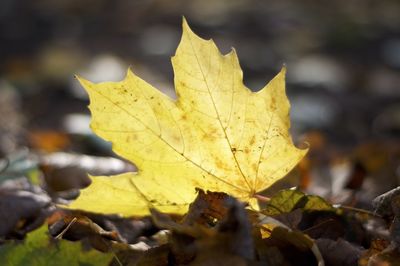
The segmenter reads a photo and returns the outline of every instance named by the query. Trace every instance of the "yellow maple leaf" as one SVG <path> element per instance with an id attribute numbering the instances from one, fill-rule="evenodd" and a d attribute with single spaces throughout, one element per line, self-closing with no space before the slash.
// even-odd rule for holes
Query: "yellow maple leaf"
<path id="1" fill-rule="evenodd" d="M 120 82 L 109 82 L 94 84 L 81 78 L 79 80 L 88 93 L 91 101 L 89 108 L 92 114 L 91 126 L 95 133 L 106 140 L 112 142 L 114 151 L 121 156 L 135 163 L 139 170 L 138 173 L 127 173 L 110 177 L 101 176 L 91 177 L 93 182 L 89 187 L 81 191 L 81 195 L 70 207 L 94 212 L 109 213 L 119 213 L 123 215 L 144 215 L 149 213 L 149 204 L 161 211 L 184 214 L 196 195 L 196 188 L 213 191 L 225 192 L 257 207 L 255 194 L 265 189 L 288 173 L 308 151 L 294 147 L 288 132 L 290 126 L 289 117 L 289 103 L 285 93 L 285 68 L 259 92 L 251 92 L 242 82 L 242 72 L 235 50 L 226 55 L 222 55 L 212 40 L 204 40 L 194 34 L 184 19 L 182 38 L 172 62 L 175 75 L 176 100 L 171 99 L 128 70 L 126 78 Z"/>

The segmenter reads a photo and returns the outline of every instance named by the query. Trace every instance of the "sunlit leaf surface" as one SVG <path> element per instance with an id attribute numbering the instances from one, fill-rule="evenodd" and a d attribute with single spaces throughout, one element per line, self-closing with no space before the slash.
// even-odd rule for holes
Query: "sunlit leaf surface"
<path id="1" fill-rule="evenodd" d="M 97 135 L 111 142 L 116 153 L 134 163 L 139 169 L 138 173 L 130 173 L 109 177 L 102 176 L 92 177 L 93 183 L 81 192 L 80 196 L 70 207 L 94 212 L 109 213 L 119 213 L 125 215 L 145 215 L 149 213 L 148 207 L 152 206 L 164 212 L 185 213 L 189 203 L 193 201 L 196 195 L 196 187 L 205 190 L 225 192 L 249 203 L 254 207 L 258 207 L 254 194 L 265 189 L 288 173 L 308 151 L 299 149 L 293 145 L 289 132 L 289 103 L 285 93 L 285 68 L 259 92 L 253 92 L 244 86 L 242 79 L 242 73 L 237 56 L 233 49 L 228 55 L 222 55 L 212 40 L 204 40 L 195 35 L 184 20 L 182 39 L 172 60 L 175 76 L 175 88 L 178 100 L 171 99 L 130 71 L 123 81 L 94 84 L 81 78 L 79 80 L 90 96 L 90 108 L 92 115 L 91 127 Z"/>

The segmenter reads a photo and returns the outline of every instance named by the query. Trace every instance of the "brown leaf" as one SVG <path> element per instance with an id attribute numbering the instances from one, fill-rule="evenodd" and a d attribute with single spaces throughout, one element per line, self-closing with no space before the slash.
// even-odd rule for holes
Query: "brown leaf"
<path id="1" fill-rule="evenodd" d="M 379 253 L 371 256 L 371 257 L 368 262 L 368 266 L 399 266 L 400 264 L 400 253 L 398 249 L 396 248 L 391 248 Z"/>
<path id="2" fill-rule="evenodd" d="M 254 259 L 254 250 L 250 224 L 245 210 L 243 204 L 232 198 L 223 196 L 226 210 L 227 210 L 225 217 L 213 227 L 210 228 L 209 225 L 200 224 L 204 222 L 203 215 L 211 213 L 210 210 L 222 210 L 219 204 L 211 204 L 213 208 L 206 204 L 200 205 L 206 202 L 219 202 L 221 195 L 217 193 L 209 193 L 205 194 L 201 194 L 200 198 L 194 206 L 198 205 L 203 206 L 203 211 L 192 211 L 194 219 L 191 218 L 191 222 L 201 222 L 190 225 L 176 223 L 167 215 L 152 210 L 152 216 L 156 225 L 171 231 L 170 239 L 171 249 L 171 259 L 173 265 L 187 264 L 190 265 L 246 265 L 246 261 Z M 216 211 L 219 215 L 222 212 Z"/>
<path id="3" fill-rule="evenodd" d="M 377 197 L 373 200 L 373 206 L 374 208 L 376 213 L 383 216 L 390 216 L 394 214 L 396 213 L 393 212 L 398 210 L 398 208 L 393 209 L 393 207 L 392 203 L 393 199 L 399 196 L 400 196 L 400 187 L 391 190 Z M 399 212 L 395 214 L 400 214 Z"/>
<path id="4" fill-rule="evenodd" d="M 106 231 L 87 217 L 76 213 L 75 214 L 61 211 L 59 211 L 52 216 L 49 220 L 49 231 L 52 236 L 58 238 L 63 238 L 68 240 L 75 241 L 87 238 L 93 247 L 101 251 L 105 252 L 109 251 L 111 245 L 109 240 L 112 240 L 122 242 L 117 232 L 112 232 Z"/>
<path id="5" fill-rule="evenodd" d="M 367 266 L 370 258 L 374 255 L 378 254 L 388 247 L 390 243 L 389 242 L 389 241 L 381 239 L 376 239 L 371 241 L 371 245 L 369 249 L 364 252 L 363 253 L 360 258 L 358 262 L 360 266 Z"/>
<path id="6" fill-rule="evenodd" d="M 263 261 L 266 261 L 268 265 L 276 266 L 281 265 L 317 265 L 317 260 L 311 249 L 313 248 L 314 244 L 313 240 L 299 231 L 293 231 L 283 227 L 277 226 L 272 229 L 269 237 L 264 239 L 257 245 L 258 251 L 262 253 L 263 257 Z"/>
<path id="7" fill-rule="evenodd" d="M 343 239 L 335 240 L 321 238 L 316 240 L 318 247 L 321 252 L 324 259 L 327 265 L 332 266 L 350 266 L 357 265 L 358 259 L 360 258 L 361 254 L 364 250 L 363 248 L 355 245 Z"/>
<path id="8" fill-rule="evenodd" d="M 38 156 L 39 165 L 44 175 L 46 183 L 51 190 L 51 191 L 58 192 L 74 189 L 80 189 L 90 185 L 91 181 L 87 173 L 88 172 L 92 174 L 117 174 L 126 171 L 132 171 L 136 169 L 134 166 L 121 160 L 115 158 L 107 157 L 93 156 L 60 152 L 45 154 Z"/>
<path id="9" fill-rule="evenodd" d="M 45 194 L 35 193 L 28 191 L 12 191 L 0 190 L 0 237 L 13 238 L 21 238 L 28 232 L 39 227 L 45 220 L 51 210 L 51 199 Z"/>
<path id="10" fill-rule="evenodd" d="M 228 210 L 224 203 L 229 196 L 225 193 L 217 192 L 211 192 L 209 191 L 205 192 L 198 188 L 198 194 L 194 202 L 190 204 L 188 212 L 185 216 L 183 222 L 185 224 L 193 224 L 195 223 L 205 225 L 211 224 L 215 224 L 215 220 L 220 220 L 225 217 Z"/>
<path id="11" fill-rule="evenodd" d="M 344 237 L 346 230 L 346 224 L 344 219 L 339 215 L 333 212 L 317 211 L 318 212 L 303 213 L 303 218 L 298 228 L 311 237 L 315 239 L 322 238 L 326 238 L 335 240 L 340 237 Z"/>

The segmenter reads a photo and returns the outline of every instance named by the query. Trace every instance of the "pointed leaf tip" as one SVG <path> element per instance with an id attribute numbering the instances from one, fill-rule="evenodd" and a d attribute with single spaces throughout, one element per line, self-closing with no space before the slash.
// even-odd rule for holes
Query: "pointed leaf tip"
<path id="1" fill-rule="evenodd" d="M 187 23 L 186 17 L 183 15 L 182 16 L 182 23 L 184 23 L 182 24 Z"/>
<path id="2" fill-rule="evenodd" d="M 280 74 L 281 72 L 283 76 L 286 76 L 287 69 L 286 64 L 283 64 L 281 69 L 280 72 Z"/>
<path id="3" fill-rule="evenodd" d="M 89 89 L 87 88 L 93 85 L 93 83 L 92 82 L 78 75 L 75 75 L 75 77 L 79 82 L 85 89 Z"/>
<path id="4" fill-rule="evenodd" d="M 187 21 L 185 17 L 183 15 L 182 20 L 182 25 L 183 33 L 188 32 L 192 34 L 194 34 Z"/>
<path id="5" fill-rule="evenodd" d="M 133 71 L 131 66 L 129 66 L 126 73 L 126 78 L 135 76 L 134 72 Z"/>

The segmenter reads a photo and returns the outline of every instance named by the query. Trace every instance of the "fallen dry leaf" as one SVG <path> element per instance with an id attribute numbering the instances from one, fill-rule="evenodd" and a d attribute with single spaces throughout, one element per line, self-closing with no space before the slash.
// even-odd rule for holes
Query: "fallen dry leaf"
<path id="1" fill-rule="evenodd" d="M 226 210 L 223 218 L 213 227 L 205 226 L 196 222 L 194 225 L 181 224 L 173 221 L 168 215 L 152 210 L 152 216 L 156 225 L 161 228 L 170 230 L 169 243 L 171 250 L 170 259 L 171 265 L 248 265 L 249 262 L 254 260 L 254 246 L 252 236 L 251 224 L 243 204 L 232 197 L 227 196 L 221 201 L 219 193 L 211 193 L 206 195 L 207 200 L 216 199 L 216 204 L 214 204 L 214 209 L 218 204 L 223 205 Z M 204 201 L 205 194 L 198 196 L 197 201 Z M 206 208 L 204 214 L 210 211 Z"/>
<path id="2" fill-rule="evenodd" d="M 51 200 L 45 193 L 35 193 L 28 191 L 19 190 L 12 191 L 8 191 L 4 189 L 0 189 L 0 237 L 21 238 L 28 232 L 38 228 L 43 223 L 47 216 L 51 211 Z"/>
<path id="3" fill-rule="evenodd" d="M 322 254 L 327 265 L 334 266 L 350 266 L 357 265 L 359 259 L 364 249 L 361 247 L 351 243 L 345 240 L 340 238 L 337 241 L 329 239 L 321 238 L 316 240 L 316 242 Z"/>
<path id="4" fill-rule="evenodd" d="M 259 207 L 254 194 L 267 188 L 288 173 L 306 153 L 308 149 L 299 149 L 294 146 L 288 131 L 290 126 L 289 117 L 289 103 L 285 93 L 285 68 L 261 90 L 254 93 L 243 85 L 242 73 L 235 50 L 226 55 L 221 54 L 212 40 L 206 41 L 194 34 L 184 19 L 183 26 L 183 36 L 172 62 L 175 75 L 176 101 L 163 94 L 130 71 L 123 81 L 94 84 L 79 77 L 81 83 L 87 91 L 91 100 L 90 109 L 92 113 L 91 126 L 94 132 L 106 140 L 111 141 L 115 152 L 136 164 L 139 169 L 139 173 L 127 173 L 111 177 L 102 176 L 92 177 L 92 183 L 70 207 L 100 213 L 119 213 L 125 215 L 148 215 L 150 206 L 164 212 L 183 214 L 196 196 L 196 188 L 212 191 L 224 192 L 250 204 L 254 208 Z"/>
<path id="5" fill-rule="evenodd" d="M 218 192 L 213 192 L 198 190 L 198 194 L 194 202 L 190 204 L 189 210 L 186 214 L 182 222 L 184 224 L 191 225 L 191 224 L 214 225 L 216 221 L 221 219 L 226 216 L 228 210 L 224 203 L 229 197 L 227 194 Z"/>

